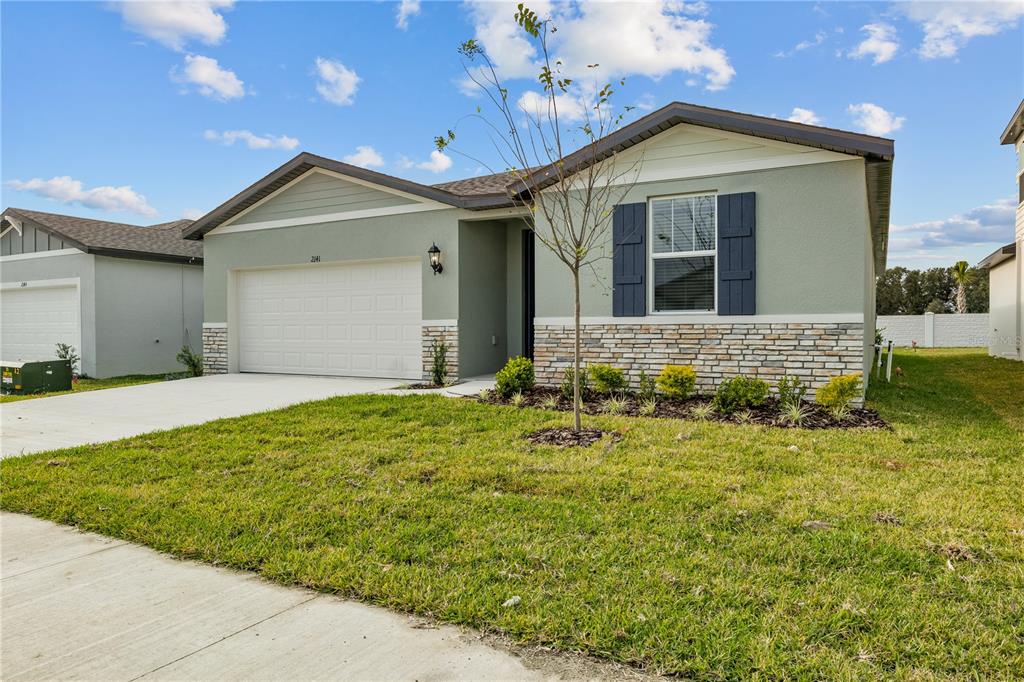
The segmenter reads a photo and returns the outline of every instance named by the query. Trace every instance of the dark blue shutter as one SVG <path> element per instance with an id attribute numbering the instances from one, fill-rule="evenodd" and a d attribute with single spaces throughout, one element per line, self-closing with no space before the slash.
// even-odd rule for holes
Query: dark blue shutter
<path id="1" fill-rule="evenodd" d="M 646 227 L 647 203 L 616 204 L 613 214 L 613 317 L 632 317 L 646 315 Z"/>
<path id="2" fill-rule="evenodd" d="M 717 207 L 718 233 L 717 253 L 718 261 L 718 315 L 755 315 L 755 283 L 756 279 L 755 248 L 755 192 L 718 195 Z"/>

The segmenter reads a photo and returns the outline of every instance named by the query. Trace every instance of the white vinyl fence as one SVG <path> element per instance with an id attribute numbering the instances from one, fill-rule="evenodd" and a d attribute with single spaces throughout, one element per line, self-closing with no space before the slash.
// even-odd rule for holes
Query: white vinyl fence
<path id="1" fill-rule="evenodd" d="M 909 347 L 916 340 L 918 347 L 972 347 L 989 346 L 989 317 L 988 313 L 976 314 L 942 314 L 926 313 L 922 315 L 903 315 L 877 316 L 876 327 L 883 329 L 882 335 L 885 340 L 893 340 L 895 345 Z"/>

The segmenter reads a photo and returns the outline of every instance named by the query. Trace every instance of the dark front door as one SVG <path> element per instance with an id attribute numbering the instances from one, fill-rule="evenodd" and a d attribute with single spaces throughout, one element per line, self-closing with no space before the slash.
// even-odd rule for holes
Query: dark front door
<path id="1" fill-rule="evenodd" d="M 522 234 L 523 274 L 523 355 L 533 360 L 534 350 L 535 285 L 535 237 L 532 230 L 524 230 Z"/>

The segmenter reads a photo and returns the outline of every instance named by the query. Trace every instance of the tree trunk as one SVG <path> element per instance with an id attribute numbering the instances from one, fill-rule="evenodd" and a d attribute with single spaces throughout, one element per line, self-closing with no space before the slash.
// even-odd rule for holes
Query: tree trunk
<path id="1" fill-rule="evenodd" d="M 578 433 L 581 429 L 581 422 L 580 367 L 581 343 L 581 316 L 579 266 L 573 269 L 574 297 L 574 391 L 574 428 Z"/>
<path id="2" fill-rule="evenodd" d="M 966 288 L 964 284 L 958 284 L 956 296 L 956 303 L 957 313 L 962 314 L 967 313 L 967 305 Z"/>

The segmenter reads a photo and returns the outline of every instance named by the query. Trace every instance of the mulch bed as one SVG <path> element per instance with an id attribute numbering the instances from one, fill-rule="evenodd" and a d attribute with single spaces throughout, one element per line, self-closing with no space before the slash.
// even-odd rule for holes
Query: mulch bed
<path id="1" fill-rule="evenodd" d="M 414 383 L 412 384 L 408 384 L 396 387 L 396 390 L 415 390 L 438 389 L 444 388 L 445 386 L 431 383 Z"/>
<path id="2" fill-rule="evenodd" d="M 544 429 L 527 435 L 526 439 L 535 444 L 553 445 L 560 447 L 587 447 L 600 440 L 607 433 L 617 440 L 617 434 L 593 428 L 582 429 L 578 432 L 569 427 L 557 427 Z"/>
<path id="3" fill-rule="evenodd" d="M 744 423 L 786 428 L 821 429 L 876 428 L 890 428 L 876 410 L 865 408 L 852 408 L 845 419 L 838 421 L 824 408 L 814 403 L 804 402 L 804 406 L 808 412 L 801 426 L 797 427 L 784 420 L 780 404 L 776 398 L 769 398 L 763 405 L 749 409 L 750 417 L 746 422 L 736 416 L 746 411 L 742 409 L 731 415 L 724 415 L 713 411 L 705 420 L 732 423 Z M 642 415 L 640 411 L 642 402 L 634 396 L 627 396 L 624 408 L 619 414 L 625 416 L 645 416 L 657 418 L 684 419 L 697 419 L 692 414 L 694 407 L 710 402 L 711 396 L 695 396 L 680 401 L 659 396 L 654 414 Z M 565 398 L 556 387 L 536 387 L 524 393 L 521 407 L 532 407 L 567 412 L 572 411 L 572 401 Z M 590 415 L 606 414 L 601 407 L 607 396 L 588 390 L 584 396 L 583 413 Z M 493 404 L 511 405 L 491 390 L 485 398 L 475 398 Z M 553 408 L 548 404 L 552 397 L 558 400 Z"/>

